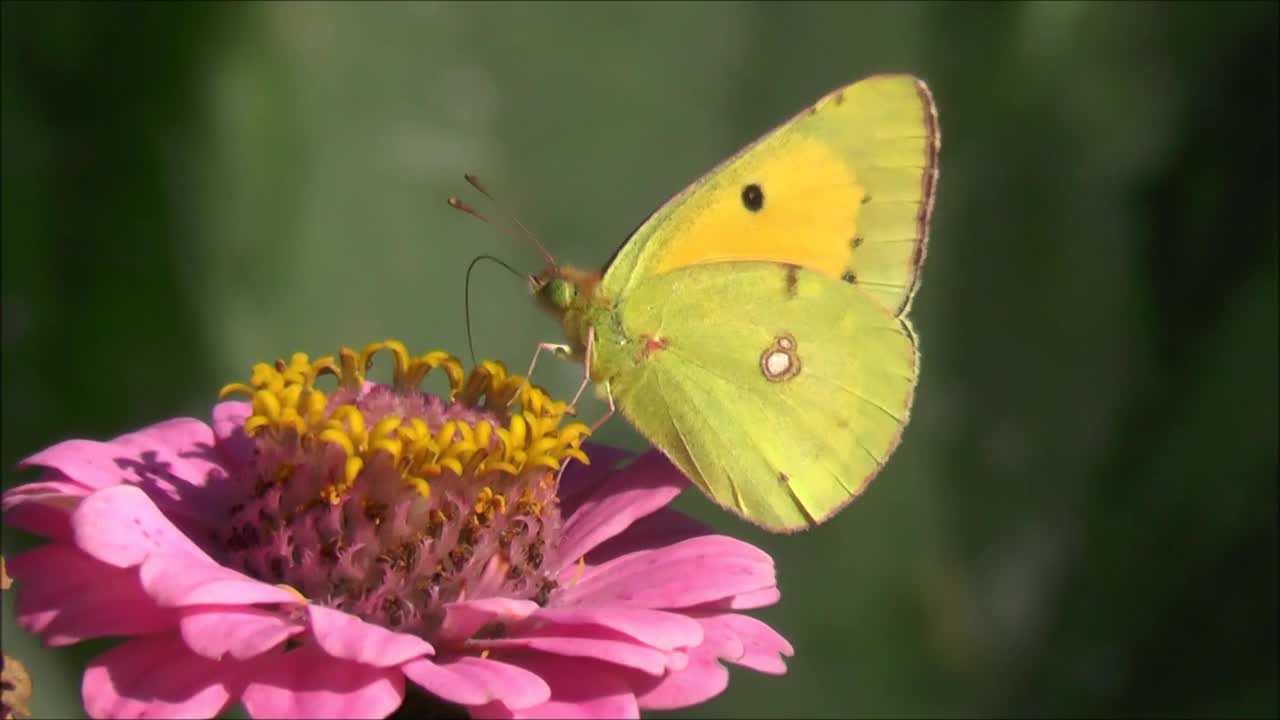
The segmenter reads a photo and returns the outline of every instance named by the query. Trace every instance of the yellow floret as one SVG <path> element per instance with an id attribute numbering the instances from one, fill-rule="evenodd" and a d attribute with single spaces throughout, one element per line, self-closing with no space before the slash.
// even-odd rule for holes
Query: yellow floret
<path id="1" fill-rule="evenodd" d="M 287 361 L 255 364 L 249 382 L 225 385 L 219 397 L 240 393 L 251 397 L 251 413 L 243 426 L 251 437 L 266 432 L 279 441 L 296 441 L 302 449 L 334 447 L 345 456 L 343 476 L 323 489 L 320 500 L 336 504 L 359 480 L 359 475 L 383 454 L 408 485 L 425 497 L 430 493 L 430 478 L 449 472 L 454 475 L 499 473 L 514 476 L 534 468 L 558 469 L 567 459 L 588 460 L 580 445 L 591 431 L 579 422 L 560 427 L 568 409 L 566 403 L 554 399 L 520 375 L 510 375 L 501 363 L 486 360 L 466 375 L 458 358 L 439 350 L 412 357 L 400 341 L 388 340 L 367 345 L 360 353 L 343 347 L 336 361 L 328 355 L 312 362 L 305 353 L 296 353 Z M 453 419 L 434 430 L 420 417 L 383 416 L 371 429 L 356 402 L 375 356 L 386 350 L 393 358 L 393 387 L 400 393 L 416 392 L 431 370 L 442 369 L 450 381 L 450 399 L 490 415 L 472 423 Z M 505 498 L 486 485 L 477 503 L 476 514 L 505 509 Z M 336 375 L 339 387 L 352 392 L 338 395 L 344 401 L 332 407 L 332 397 L 314 386 L 321 375 Z"/>

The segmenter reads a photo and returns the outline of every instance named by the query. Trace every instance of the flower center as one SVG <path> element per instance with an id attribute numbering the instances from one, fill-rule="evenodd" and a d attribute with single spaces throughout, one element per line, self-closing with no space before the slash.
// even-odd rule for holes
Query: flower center
<path id="1" fill-rule="evenodd" d="M 492 596 L 545 601 L 556 583 L 546 570 L 558 544 L 561 520 L 556 498 L 557 469 L 570 458 L 588 462 L 580 446 L 589 429 L 577 422 L 560 427 L 567 406 L 495 362 L 484 362 L 465 377 L 460 361 L 442 351 L 411 358 L 402 344 L 394 340 L 372 344 L 359 353 L 344 348 L 337 363 L 329 356 L 311 362 L 305 354 L 253 368 L 251 383 L 227 385 L 221 395 L 242 391 L 252 397 L 252 413 L 244 427 L 256 445 L 243 484 L 246 498 L 231 508 L 229 522 L 218 538 L 228 553 L 228 564 L 260 580 L 291 585 L 309 599 L 397 630 L 430 635 L 441 623 L 443 603 Z M 385 349 L 395 360 L 392 386 L 367 383 L 364 377 L 375 355 Z M 443 370 L 451 386 L 448 400 L 420 391 L 421 381 L 433 370 Z M 338 377 L 338 388 L 327 394 L 314 386 L 325 373 Z"/>

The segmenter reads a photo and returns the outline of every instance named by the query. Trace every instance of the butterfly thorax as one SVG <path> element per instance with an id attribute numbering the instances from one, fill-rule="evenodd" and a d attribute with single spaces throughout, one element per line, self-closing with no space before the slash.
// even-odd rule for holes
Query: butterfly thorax
<path id="1" fill-rule="evenodd" d="M 601 273 L 580 271 L 565 267 L 552 268 L 532 277 L 530 281 L 539 305 L 559 319 L 575 359 L 584 362 L 588 335 L 594 327 L 595 337 L 591 361 L 591 375 L 594 381 L 607 380 L 632 363 L 631 339 L 623 332 L 615 303 L 604 293 L 600 283 Z"/>

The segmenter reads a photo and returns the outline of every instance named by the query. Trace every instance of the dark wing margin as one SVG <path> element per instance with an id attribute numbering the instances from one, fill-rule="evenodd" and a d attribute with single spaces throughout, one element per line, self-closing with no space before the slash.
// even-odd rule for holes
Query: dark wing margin
<path id="1" fill-rule="evenodd" d="M 917 79 L 915 84 L 918 95 L 924 108 L 924 123 L 927 131 L 924 164 L 921 180 L 921 200 L 916 219 L 917 233 L 917 241 L 912 261 L 912 284 L 896 314 L 901 317 L 907 312 L 921 281 L 921 269 L 927 253 L 929 228 L 934 208 L 938 176 L 938 158 L 941 142 L 937 108 L 931 92 L 922 80 Z"/>

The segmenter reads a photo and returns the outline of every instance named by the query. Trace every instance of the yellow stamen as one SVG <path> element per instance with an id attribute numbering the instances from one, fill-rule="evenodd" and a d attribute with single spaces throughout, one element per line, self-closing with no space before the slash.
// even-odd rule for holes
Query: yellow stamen
<path id="1" fill-rule="evenodd" d="M 588 462 L 580 446 L 591 430 L 579 422 L 560 427 L 569 408 L 520 375 L 509 375 L 501 362 L 485 361 L 466 375 L 458 358 L 437 350 L 413 358 L 400 341 L 388 340 L 369 344 L 359 352 L 343 347 L 336 360 L 329 355 L 312 361 L 302 352 L 276 362 L 254 364 L 249 383 L 231 383 L 219 390 L 220 399 L 237 393 L 250 396 L 252 412 L 245 422 L 246 433 L 255 437 L 262 433 L 304 449 L 328 445 L 338 448 L 346 457 L 342 479 L 322 491 L 321 501 L 337 504 L 379 454 L 384 454 L 406 483 L 425 497 L 430 493 L 430 478 L 448 472 L 456 475 L 497 473 L 515 476 L 535 468 L 558 469 L 568 458 Z M 356 398 L 376 354 L 389 351 L 393 360 L 393 387 L 400 393 L 418 392 L 418 386 L 433 369 L 443 370 L 450 381 L 449 398 L 492 416 L 469 422 L 452 418 L 434 431 L 423 419 L 384 415 L 370 428 Z M 350 392 L 334 407 L 330 395 L 314 386 L 322 375 L 336 375 L 339 388 Z M 476 513 L 506 512 L 505 497 L 488 488 L 483 505 L 478 500 Z"/>
<path id="2" fill-rule="evenodd" d="M 304 604 L 309 603 L 309 599 L 298 590 L 291 585 L 284 583 L 279 583 L 275 586 L 290 592 L 299 598 Z"/>

